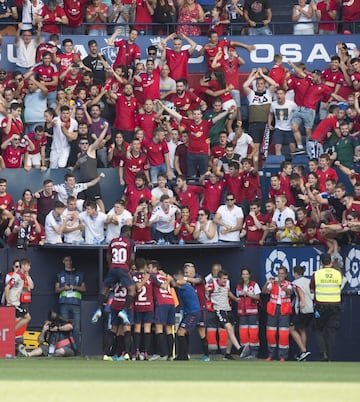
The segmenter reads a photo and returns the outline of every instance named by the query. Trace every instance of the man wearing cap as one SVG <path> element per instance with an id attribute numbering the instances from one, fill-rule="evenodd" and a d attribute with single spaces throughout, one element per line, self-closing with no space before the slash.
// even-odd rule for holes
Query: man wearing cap
<path id="1" fill-rule="evenodd" d="M 324 253 L 321 257 L 321 262 L 322 266 L 320 270 L 316 271 L 313 275 L 310 282 L 310 291 L 315 294 L 315 318 L 313 327 L 320 355 L 320 361 L 329 361 L 333 360 L 336 334 L 340 324 L 341 304 L 341 297 L 342 275 L 340 271 L 332 267 L 332 262 L 330 254 Z"/>

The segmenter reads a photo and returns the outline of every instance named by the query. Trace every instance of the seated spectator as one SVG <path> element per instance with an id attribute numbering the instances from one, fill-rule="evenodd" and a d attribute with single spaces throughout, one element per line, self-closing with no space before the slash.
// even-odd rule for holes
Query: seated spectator
<path id="1" fill-rule="evenodd" d="M 150 225 L 149 221 L 151 214 L 150 207 L 150 203 L 148 199 L 144 197 L 139 199 L 138 204 L 134 213 L 133 216 L 132 239 L 137 243 L 149 243 L 153 241 L 152 239 Z"/>
<path id="2" fill-rule="evenodd" d="M 92 0 L 92 4 L 89 5 L 86 10 L 86 22 L 93 24 L 88 26 L 88 35 L 93 36 L 107 36 L 107 30 L 106 25 L 108 13 L 108 6 L 100 0 Z"/>
<path id="3" fill-rule="evenodd" d="M 176 219 L 174 233 L 178 240 L 180 245 L 181 242 L 189 242 L 193 240 L 193 235 L 195 228 L 195 221 L 192 221 L 190 217 L 190 212 L 189 207 L 185 206 L 181 208 L 181 216 Z"/>
<path id="4" fill-rule="evenodd" d="M 174 233 L 175 223 L 176 218 L 180 213 L 180 209 L 175 205 L 170 203 L 170 197 L 165 194 L 160 197 L 160 204 L 155 207 L 152 213 L 149 223 L 151 225 L 155 224 L 155 228 L 154 239 L 159 243 L 160 240 L 164 240 L 165 242 L 173 244 L 177 243 L 176 238 Z"/>
<path id="5" fill-rule="evenodd" d="M 314 33 L 313 14 L 314 12 L 312 4 L 307 4 L 305 0 L 298 0 L 298 4 L 293 6 L 292 15 L 292 21 L 297 23 L 293 27 L 293 31 L 294 35 L 313 35 Z"/>
<path id="6" fill-rule="evenodd" d="M 215 223 L 210 219 L 210 211 L 206 209 L 200 208 L 198 212 L 198 221 L 196 222 L 195 229 L 193 233 L 193 238 L 199 242 L 203 244 L 214 243 L 218 243 L 218 236 L 217 227 Z"/>
<path id="7" fill-rule="evenodd" d="M 184 34 L 188 36 L 200 36 L 201 32 L 201 27 L 197 24 L 204 21 L 204 12 L 201 6 L 194 0 L 181 0 L 177 2 L 179 7 L 178 13 L 177 28 L 177 35 Z"/>
<path id="8" fill-rule="evenodd" d="M 285 242 L 298 243 L 302 242 L 304 236 L 303 235 L 301 230 L 299 226 L 296 226 L 294 220 L 291 218 L 287 218 L 285 221 L 285 230 L 281 233 L 278 232 L 276 237 L 279 242 Z"/>

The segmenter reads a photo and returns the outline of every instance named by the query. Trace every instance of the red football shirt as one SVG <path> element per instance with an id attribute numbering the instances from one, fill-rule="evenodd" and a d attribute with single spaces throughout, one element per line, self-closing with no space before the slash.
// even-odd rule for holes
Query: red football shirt
<path id="1" fill-rule="evenodd" d="M 187 118 L 183 118 L 180 123 L 185 126 L 188 132 L 189 138 L 188 152 L 196 154 L 209 154 L 209 132 L 213 125 L 212 121 L 203 120 L 198 124 L 195 123 L 194 120 Z"/>
<path id="2" fill-rule="evenodd" d="M 170 49 L 166 49 L 166 62 L 169 67 L 170 71 L 169 76 L 175 80 L 182 78 L 188 79 L 188 61 L 190 58 L 190 54 L 188 50 L 183 50 L 179 52 L 175 52 L 174 50 Z"/>

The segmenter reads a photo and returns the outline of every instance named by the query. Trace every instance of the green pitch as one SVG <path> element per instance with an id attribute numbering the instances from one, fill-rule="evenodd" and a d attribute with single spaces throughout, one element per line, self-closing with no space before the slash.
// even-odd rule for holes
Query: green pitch
<path id="1" fill-rule="evenodd" d="M 153 402 L 188 402 L 263 401 L 360 401 L 360 363 L 344 363 L 292 362 L 238 361 L 229 361 L 215 360 L 205 363 L 195 357 L 190 362 L 105 362 L 100 360 L 80 358 L 68 359 L 50 359 L 46 358 L 28 359 L 0 360 L 0 369 L 1 401 L 52 402 L 126 401 Z"/>

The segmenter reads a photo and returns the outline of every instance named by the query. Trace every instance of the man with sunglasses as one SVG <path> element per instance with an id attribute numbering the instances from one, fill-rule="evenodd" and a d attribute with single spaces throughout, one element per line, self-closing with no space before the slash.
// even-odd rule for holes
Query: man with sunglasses
<path id="1" fill-rule="evenodd" d="M 219 240 L 227 242 L 229 241 L 234 242 L 240 241 L 240 232 L 242 229 L 244 217 L 243 213 L 242 208 L 235 205 L 235 197 L 233 193 L 228 193 L 226 197 L 226 204 L 219 207 L 217 211 L 213 220 L 219 227 Z"/>
<path id="2" fill-rule="evenodd" d="M 1 145 L 1 149 L 3 150 L 3 157 L 6 168 L 20 168 L 22 163 L 22 156 L 28 151 L 32 151 L 36 148 L 27 135 L 22 136 L 25 141 L 24 145 L 20 142 L 22 138 L 17 134 L 13 134 L 10 138 L 6 139 Z"/>

